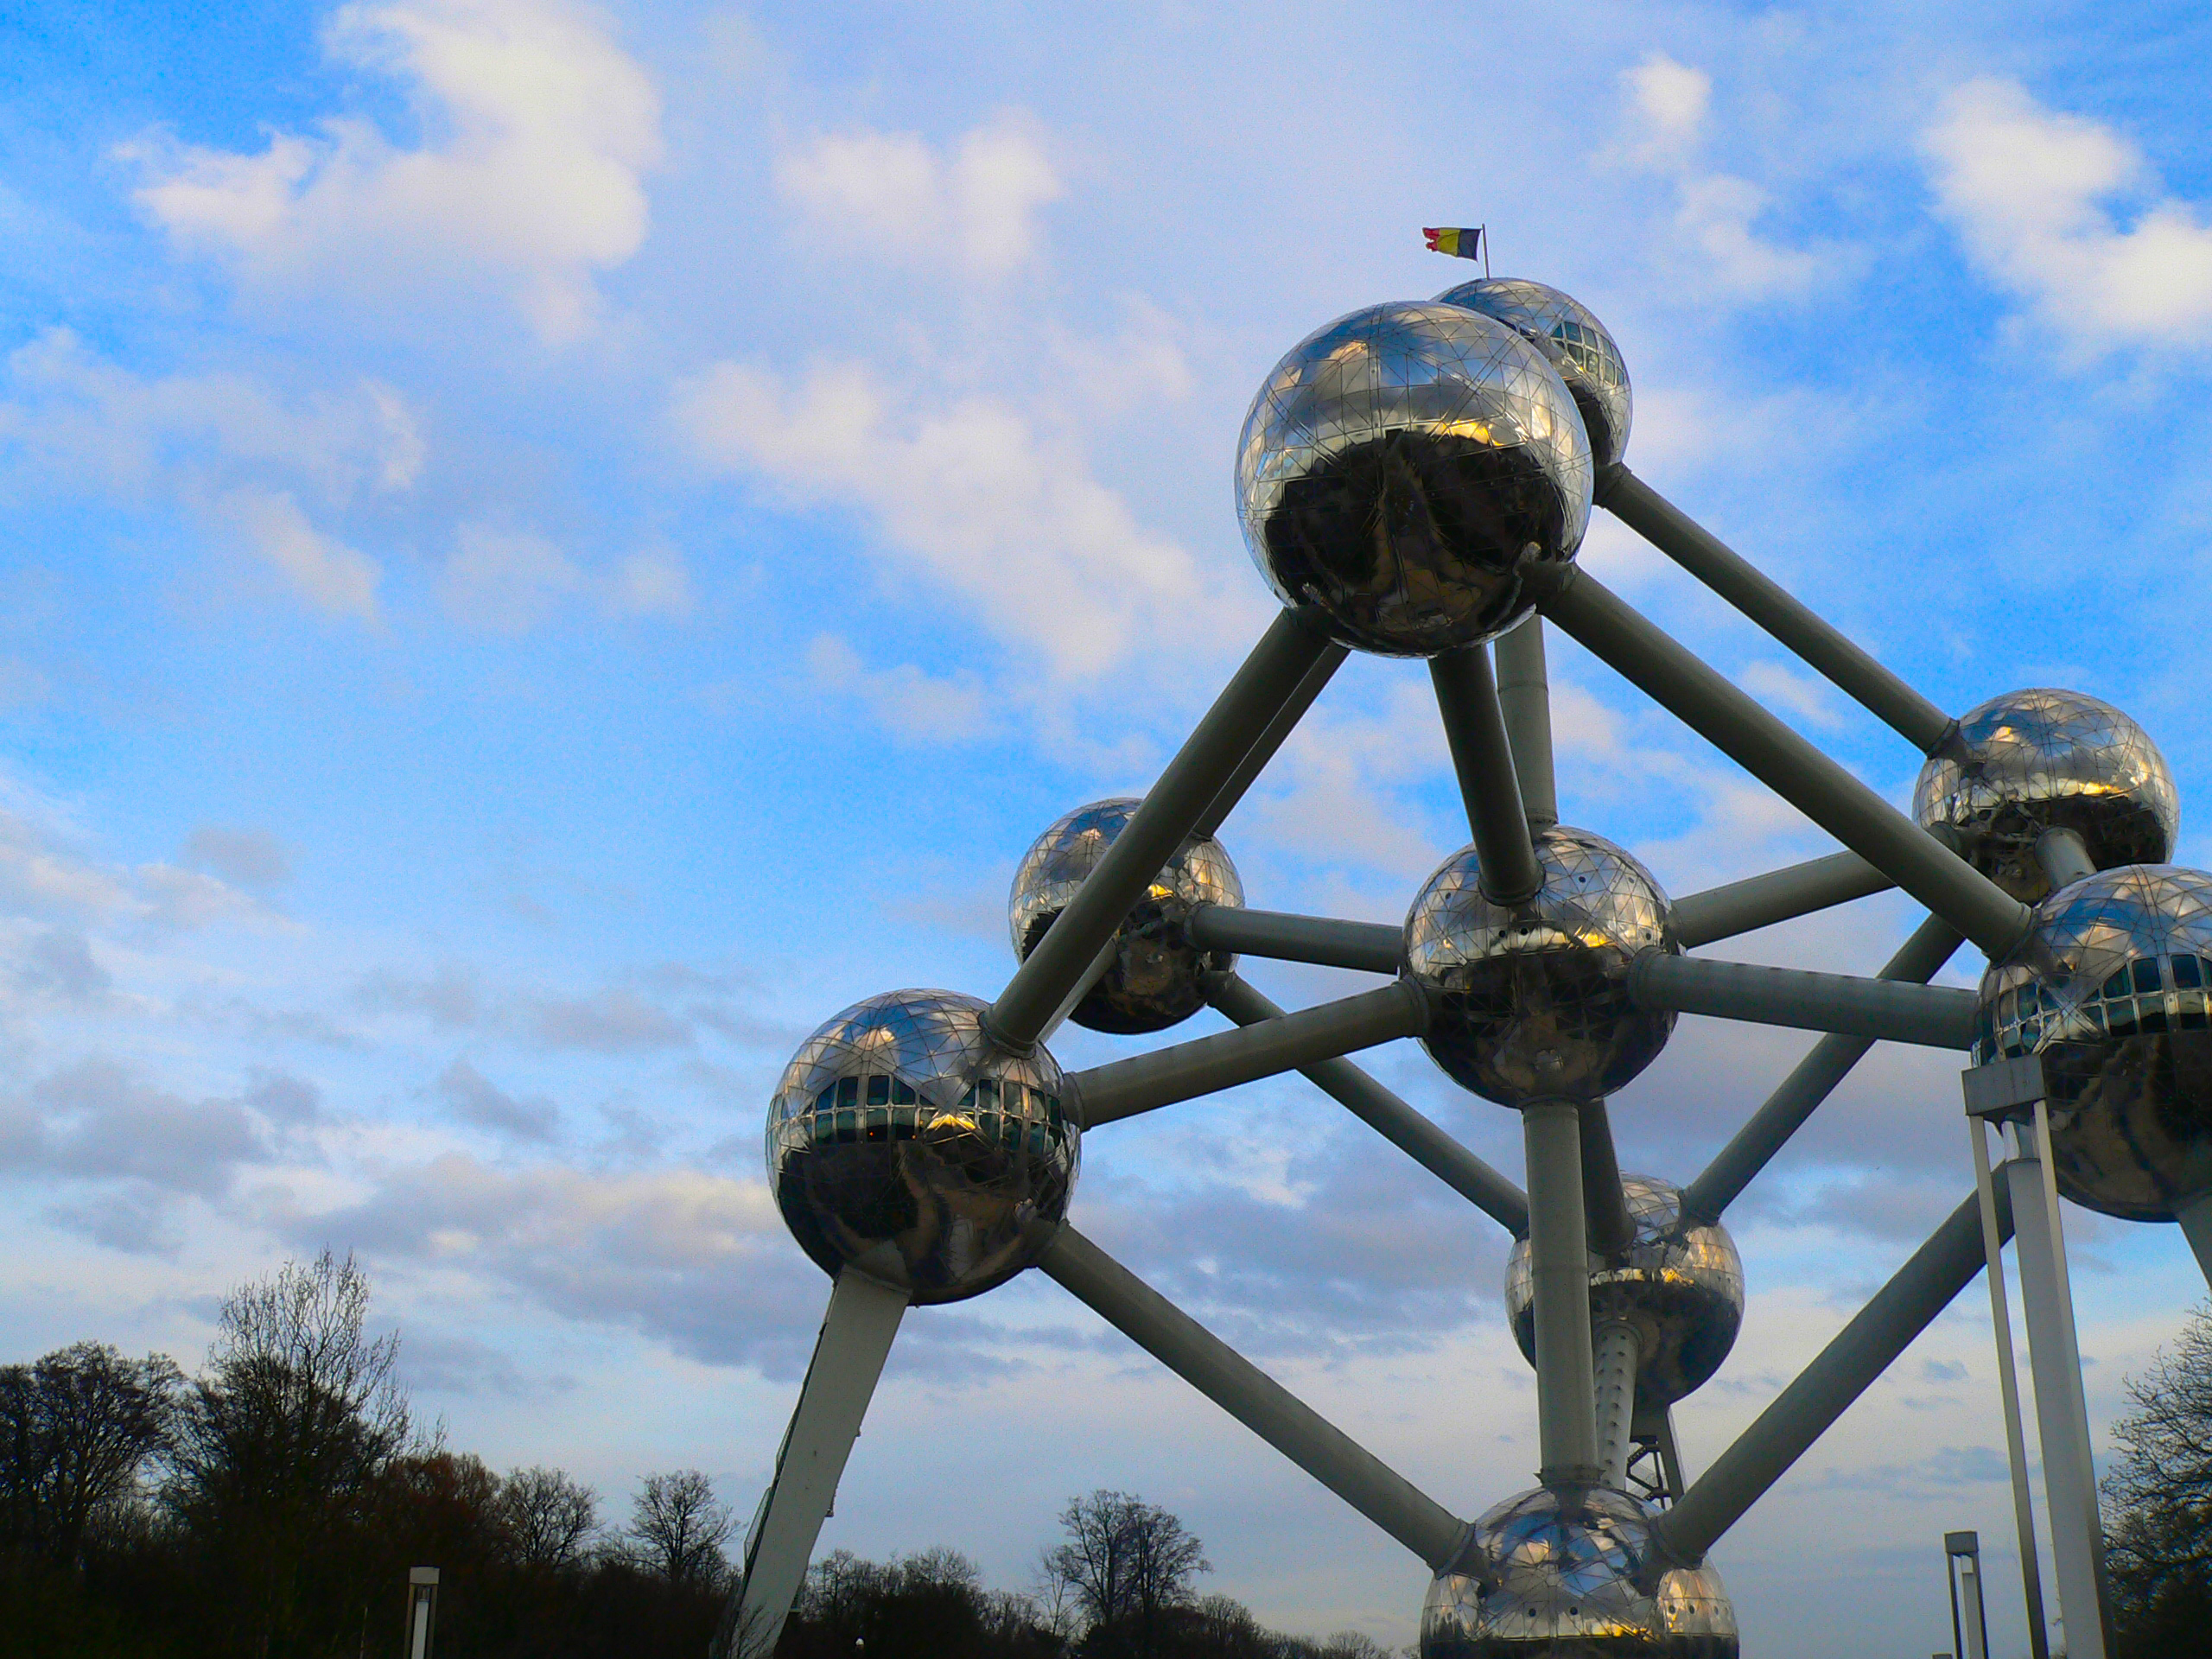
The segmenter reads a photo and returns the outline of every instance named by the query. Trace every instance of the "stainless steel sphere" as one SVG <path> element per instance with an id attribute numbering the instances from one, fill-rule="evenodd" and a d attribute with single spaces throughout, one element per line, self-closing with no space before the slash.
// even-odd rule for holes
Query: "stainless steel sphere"
<path id="1" fill-rule="evenodd" d="M 1530 610 L 1522 574 L 1533 564 L 1571 560 L 1586 531 L 1594 480 L 1588 439 L 1572 396 L 1546 357 L 1505 324 L 1458 306 L 1402 302 L 1357 310 L 1312 334 L 1282 359 L 1255 397 L 1238 444 L 1237 490 L 1248 548 L 1273 589 L 1287 604 L 1318 606 L 1344 644 L 1387 655 L 1422 656 L 1497 636 Z"/>
<path id="2" fill-rule="evenodd" d="M 1636 1076 L 1661 1052 L 1675 1024 L 1673 1013 L 1638 1008 L 1629 996 L 1630 968 L 1637 954 L 1649 949 L 1678 950 L 1666 896 L 1647 870 L 1627 852 L 1587 831 L 1554 825 L 1535 837 L 1544 883 L 1532 899 L 1510 908 L 1492 902 L 1479 892 L 1477 853 L 1465 849 L 1432 876 L 1414 900 L 1405 924 L 1408 971 L 1436 996 L 1438 1007 L 1423 1042 L 1432 1058 L 1462 1087 L 1509 1106 L 1545 1098 L 1596 1099 L 1612 1093 Z"/>
<path id="3" fill-rule="evenodd" d="M 848 1264 L 909 1293 L 917 1304 L 957 1301 L 995 1287 L 1030 1264 L 1029 1224 L 1063 1218 L 1079 1166 L 1079 1131 L 1062 1113 L 1060 1069 L 1041 1046 L 1025 1057 L 995 1046 L 982 1031 L 982 1000 L 939 990 L 906 990 L 874 997 L 844 1010 L 805 1040 L 783 1073 L 767 1116 L 768 1176 L 785 1223 L 810 1258 L 833 1275 Z"/>
<path id="4" fill-rule="evenodd" d="M 1559 372 L 1582 414 L 1596 467 L 1600 469 L 1623 458 L 1632 421 L 1632 394 L 1628 372 L 1615 341 L 1598 318 L 1573 297 L 1544 284 L 1521 279 L 1486 277 L 1457 285 L 1438 296 L 1439 302 L 1470 308 L 1503 321 L 1537 346 Z"/>
<path id="5" fill-rule="evenodd" d="M 1638 1410 L 1662 1409 L 1687 1396 L 1713 1376 L 1730 1352 L 1741 1325 L 1745 1294 L 1740 1256 L 1726 1229 L 1717 1223 L 1685 1226 L 1681 1215 L 1681 1189 L 1656 1178 L 1624 1174 L 1622 1179 L 1635 1230 L 1630 1246 L 1618 1258 L 1592 1267 L 1590 1278 L 1593 1327 L 1624 1321 L 1637 1332 L 1639 1345 L 1636 1397 Z M 1517 1240 L 1510 1255 L 1505 1289 L 1508 1315 L 1521 1351 L 1533 1363 L 1535 1349 L 1530 1244 Z"/>
<path id="6" fill-rule="evenodd" d="M 1977 1061 L 2024 1054 L 2041 1054 L 2048 1088 L 2056 1179 L 2062 1192 L 2079 1204 L 2124 1219 L 2171 1220 L 2177 1206 L 2212 1189 L 2212 874 L 2161 865 L 2133 865 L 2100 872 L 2056 893 L 2037 906 L 2029 938 L 1982 977 Z"/>
<path id="7" fill-rule="evenodd" d="M 2050 883 L 2034 856 L 2035 842 L 2049 828 L 2069 828 L 2080 833 L 2099 869 L 2130 863 L 2159 864 L 2171 856 L 2178 828 L 2178 799 L 2171 772 L 2158 748 L 2133 718 L 2099 699 L 2056 689 L 2029 689 L 1990 700 L 1962 716 L 1953 732 L 1923 765 L 1915 789 L 1914 812 L 1923 827 L 1954 830 L 1961 852 L 2013 896 L 2032 904 L 2050 893 Z"/>
<path id="8" fill-rule="evenodd" d="M 1617 1656 L 1656 1659 L 1737 1659 L 1739 1647 L 1732 1606 L 1713 1567 L 1669 1570 L 1647 1594 L 1636 1582 L 1649 1551 L 1650 1514 L 1637 1499 L 1603 1487 L 1538 1488 L 1499 1503 L 1477 1521 L 1463 1557 L 1433 1578 L 1424 1605 L 1420 1641 L 1421 1659 L 1497 1659 L 1502 1656 L 1557 1656 L 1560 1659 L 1613 1659 Z"/>
<path id="9" fill-rule="evenodd" d="M 1150 885 L 1117 933 L 1113 963 L 1069 1016 L 1090 1029 L 1118 1033 L 1153 1033 L 1175 1025 L 1205 1006 L 1203 976 L 1234 966 L 1234 955 L 1198 950 L 1188 940 L 1185 926 L 1193 907 L 1204 904 L 1243 906 L 1242 882 L 1222 844 L 1211 836 L 1190 836 Z M 1009 926 L 1017 957 L 1026 959 L 1141 804 L 1136 798 L 1115 798 L 1090 804 L 1062 817 L 1038 838 L 1018 865 L 1009 899 Z"/>

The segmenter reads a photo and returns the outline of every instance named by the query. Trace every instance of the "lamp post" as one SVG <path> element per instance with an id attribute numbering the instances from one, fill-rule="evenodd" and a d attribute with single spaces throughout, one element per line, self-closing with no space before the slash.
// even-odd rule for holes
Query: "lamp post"
<path id="1" fill-rule="evenodd" d="M 440 1578 L 439 1569 L 433 1567 L 410 1567 L 408 1580 L 407 1639 L 406 1659 L 431 1659 L 436 1596 Z"/>

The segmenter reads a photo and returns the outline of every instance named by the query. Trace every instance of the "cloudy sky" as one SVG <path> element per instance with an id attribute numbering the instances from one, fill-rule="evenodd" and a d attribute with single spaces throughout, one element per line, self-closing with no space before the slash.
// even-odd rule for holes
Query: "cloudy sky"
<path id="1" fill-rule="evenodd" d="M 1007 971 L 1004 886 L 1031 836 L 1079 802 L 1142 789 L 1269 614 L 1231 512 L 1231 445 L 1252 389 L 1296 339 L 1356 305 L 1433 293 L 1468 270 L 1421 250 L 1423 224 L 1488 222 L 1500 270 L 1555 283 L 1607 320 L 1636 378 L 1637 468 L 1953 709 L 2022 683 L 2103 695 L 2145 722 L 2193 798 L 2212 751 L 2193 717 L 2212 486 L 2212 161 L 2200 143 L 2211 29 L 2199 7 L 1999 7 L 1094 8 L 1076 28 L 995 8 L 578 6 L 547 0 L 188 7 L 29 0 L 0 26 L 0 1357 L 92 1336 L 197 1360 L 224 1289 L 327 1243 L 368 1262 L 423 1412 L 496 1464 L 563 1463 L 621 1505 L 645 1471 L 696 1464 L 751 1511 L 826 1290 L 776 1221 L 759 1169 L 759 1125 L 775 1071 L 809 1028 L 858 997 L 905 984 L 994 993 Z M 1093 1135 L 1077 1221 L 1442 1500 L 1470 1516 L 1531 1482 L 1534 1394 L 1499 1314 L 1503 1236 L 1295 1078 Z M 1217 1587 L 1287 1628 L 1411 1636 L 1422 1569 L 1057 1293 L 1032 1281 L 909 1321 L 823 1542 L 872 1553 L 948 1543 L 1019 1586 L 1069 1493 L 1121 1486 L 1173 1506 L 1207 1542 Z M 1946 1646 L 1939 1533 L 2008 1534 L 1985 1303 L 1977 1287 L 1720 1548 L 1751 1646 L 1816 1656 Z M 1738 1206 L 1751 1305 L 1731 1365 L 1679 1414 L 1692 1470 L 1708 1462 L 1971 1184 L 1952 1060 L 1882 1050 Z M 1464 833 L 1419 665 L 1355 658 L 1224 834 L 1255 904 L 1390 920 Z M 1631 845 L 1676 893 L 1824 850 L 1818 833 L 1585 656 L 1554 647 L 1565 815 Z M 1586 563 L 1899 802 L 1915 757 L 1599 514 Z M 1802 1040 L 1690 1020 L 1615 1110 L 1629 1166 L 1685 1179 L 1790 1065 Z M 2084 1345 L 2099 1427 L 2203 1288 L 2173 1228 L 2125 1228 L 2072 1211 Z M 1738 943 L 1740 955 L 1870 971 L 1915 918 L 1886 899 Z M 1495 1162 L 1517 1166 L 1517 1125 L 1395 1045 L 1372 1066 Z M 1335 995 L 1332 975 L 1254 967 L 1286 1002 Z M 1128 1046 L 1070 1031 L 1060 1058 L 1090 1065 Z M 2212 862 L 2202 819 L 2185 810 L 2181 861 Z"/>

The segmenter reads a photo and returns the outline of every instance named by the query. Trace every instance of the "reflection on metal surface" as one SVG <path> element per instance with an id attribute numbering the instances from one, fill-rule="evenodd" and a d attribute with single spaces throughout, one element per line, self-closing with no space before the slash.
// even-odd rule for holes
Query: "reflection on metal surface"
<path id="1" fill-rule="evenodd" d="M 1452 1079 L 1486 1098 L 1512 1106 L 1542 1098 L 1597 1099 L 1611 1093 L 1640 1072 L 1662 1050 L 1675 1022 L 1671 1011 L 1639 1009 L 1629 995 L 1630 969 L 1641 950 L 1676 948 L 1665 896 L 1648 871 L 1629 853 L 1586 831 L 1554 824 L 1535 837 L 1544 883 L 1532 899 L 1503 907 L 1480 893 L 1476 850 L 1465 848 L 1433 875 L 1413 903 L 1405 927 L 1408 971 L 1438 999 L 1438 1010 L 1423 1045 Z"/>
<path id="2" fill-rule="evenodd" d="M 1475 310 L 1507 324 L 1539 347 L 1559 372 L 1582 414 L 1596 467 L 1600 469 L 1623 458 L 1632 421 L 1632 392 L 1624 362 L 1611 334 L 1594 315 L 1571 296 L 1544 284 L 1523 279 L 1485 277 L 1455 286 L 1438 296 L 1439 302 Z"/>
<path id="3" fill-rule="evenodd" d="M 1648 1655 L 1653 1659 L 1736 1659 L 1739 1649 L 1732 1605 L 1712 1567 L 1668 1571 L 1648 1594 L 1637 1585 L 1648 1553 L 1651 1512 L 1636 1498 L 1605 1487 L 1537 1488 L 1502 1503 L 1477 1521 L 1462 1559 L 1433 1578 L 1424 1605 L 1420 1643 L 1421 1659 L 1495 1659 L 1497 1656 L 1548 1654 L 1588 1659 Z"/>
<path id="4" fill-rule="evenodd" d="M 1698 1389 L 1716 1372 L 1732 1348 L 1741 1323 L 1745 1294 L 1740 1257 L 1726 1230 L 1718 1224 L 1684 1225 L 1680 1212 L 1680 1188 L 1656 1178 L 1624 1174 L 1621 1179 L 1635 1233 L 1629 1248 L 1611 1262 L 1593 1262 L 1590 1281 L 1593 1327 L 1625 1321 L 1638 1338 L 1636 1404 L 1638 1414 L 1661 1410 Z M 1534 1289 L 1529 1240 L 1522 1238 L 1511 1249 L 1505 1284 L 1506 1312 L 1522 1353 L 1534 1362 Z"/>
<path id="5" fill-rule="evenodd" d="M 2028 940 L 1983 976 L 1977 1062 L 2024 1054 L 2041 1054 L 2049 1098 L 2055 1173 L 2062 1193 L 2080 1204 L 2125 1219 L 2171 1220 L 2177 1205 L 2212 1190 L 2212 875 L 2169 866 L 2134 865 L 2101 872 L 2060 891 L 2038 906 Z"/>
<path id="6" fill-rule="evenodd" d="M 1246 540 L 1256 564 L 1285 603 L 1319 606 L 1344 644 L 1389 655 L 1424 655 L 1495 637 L 1530 611 L 1521 574 L 1529 564 L 1571 560 L 1586 528 L 1594 479 L 1588 438 L 1571 394 L 1546 356 L 1505 324 L 1458 306 L 1402 302 L 1357 310 L 1315 333 L 1283 359 L 1255 397 L 1240 439 L 1236 484 Z"/>
<path id="7" fill-rule="evenodd" d="M 1203 904 L 1242 907 L 1244 895 L 1237 873 L 1220 842 L 1210 836 L 1189 837 L 1154 880 L 1117 932 L 1112 963 L 1068 1017 L 1090 1029 L 1115 1033 L 1145 1033 L 1171 1027 L 1205 1006 L 1203 976 L 1234 967 L 1234 955 L 1198 950 L 1189 940 L 1185 927 L 1193 907 Z M 1009 928 L 1018 958 L 1026 958 L 1141 804 L 1137 798 L 1099 801 L 1065 815 L 1040 835 L 1018 865 L 1009 899 Z"/>
<path id="8" fill-rule="evenodd" d="M 2178 823 L 2177 796 L 2170 769 L 2151 739 L 2130 716 L 2098 699 L 2065 690 L 2032 688 L 1992 699 L 1967 713 L 1924 765 L 1916 785 L 1913 812 L 1923 827 L 1955 830 L 1960 851 L 2011 894 L 2031 904 L 2049 894 L 2050 883 L 2033 854 L 2036 841 L 2046 830 L 2066 827 L 2080 833 L 2096 867 L 2162 862 L 2171 855 Z"/>
<path id="9" fill-rule="evenodd" d="M 1041 1046 L 1025 1057 L 994 1046 L 981 1029 L 982 1000 L 938 990 L 907 990 L 874 997 L 845 1010 L 806 1039 L 783 1073 L 770 1109 L 766 1137 L 769 1179 L 785 1222 L 810 1257 L 832 1274 L 849 1264 L 909 1293 L 917 1304 L 957 1300 L 995 1287 L 1031 1263 L 1024 1230 L 1033 1218 L 1056 1222 L 1064 1216 L 1079 1164 L 1079 1132 L 1062 1112 L 1060 1069 Z"/>

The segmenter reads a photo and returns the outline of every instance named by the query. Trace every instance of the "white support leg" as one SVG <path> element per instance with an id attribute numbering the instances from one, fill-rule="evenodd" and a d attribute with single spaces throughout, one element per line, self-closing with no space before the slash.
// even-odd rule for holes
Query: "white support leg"
<path id="1" fill-rule="evenodd" d="M 1640 1343 L 1631 1325 L 1611 1322 L 1597 1332 L 1594 1349 L 1595 1415 L 1601 1483 L 1616 1490 L 1626 1490 L 1626 1470 L 1634 1444 L 1632 1434 L 1637 1373 L 1640 1357 Z"/>
<path id="2" fill-rule="evenodd" d="M 745 1542 L 743 1573 L 715 1651 L 725 1659 L 764 1659 L 772 1653 L 804 1582 L 812 1552 L 907 1303 L 906 1294 L 850 1268 L 840 1273 L 773 1475 Z"/>
<path id="3" fill-rule="evenodd" d="M 2024 1448 L 2023 1425 L 2000 1233 L 1997 1218 L 1985 1122 L 1978 1119 L 1968 1120 L 1974 1152 L 1996 1356 L 2014 1506 L 2014 1518 L 2032 1659 L 2050 1659 L 2048 1628 L 2044 1607 L 2039 1555 L 2033 1524 L 2031 1485 Z"/>
<path id="4" fill-rule="evenodd" d="M 2209 1281 L 2212 1281 L 2212 1192 L 2208 1192 L 2177 1208 L 2177 1218 L 2189 1243 Z"/>
<path id="5" fill-rule="evenodd" d="M 2050 1161 L 2047 1107 L 2037 1102 L 2033 1125 L 2018 1125 L 2018 1149 L 2006 1165 L 2052 1535 L 2058 1595 L 2069 1659 L 2109 1659 L 2099 1503 L 2056 1191 Z"/>

